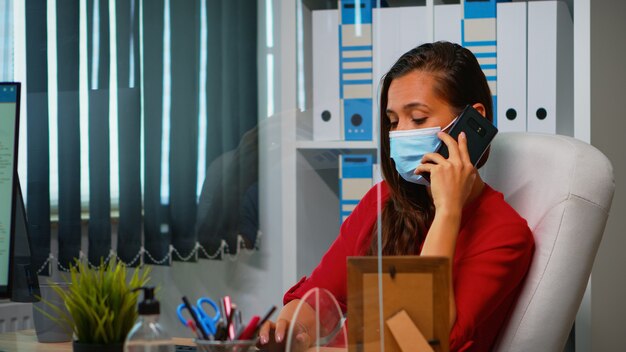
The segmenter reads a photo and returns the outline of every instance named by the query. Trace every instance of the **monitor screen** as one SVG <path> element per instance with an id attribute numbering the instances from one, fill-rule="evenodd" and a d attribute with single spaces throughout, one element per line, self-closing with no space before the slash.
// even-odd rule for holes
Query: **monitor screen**
<path id="1" fill-rule="evenodd" d="M 12 276 L 12 259 L 14 242 L 16 186 L 17 164 L 17 149 L 19 125 L 19 113 L 20 83 L 4 83 L 0 82 L 0 297 L 9 299 Z"/>

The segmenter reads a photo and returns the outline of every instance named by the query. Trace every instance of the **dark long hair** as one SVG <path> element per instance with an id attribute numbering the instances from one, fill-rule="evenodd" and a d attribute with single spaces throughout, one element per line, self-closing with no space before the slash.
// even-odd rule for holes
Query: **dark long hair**
<path id="1" fill-rule="evenodd" d="M 400 177 L 390 156 L 389 135 L 390 123 L 386 115 L 389 88 L 392 81 L 409 73 L 417 70 L 431 74 L 436 82 L 433 88 L 436 95 L 448 103 L 455 114 L 459 114 L 467 104 L 483 103 L 487 119 L 493 121 L 492 97 L 486 78 L 473 54 L 467 49 L 449 42 L 435 42 L 421 45 L 402 55 L 383 78 L 380 99 L 380 119 L 381 165 L 383 177 L 389 188 L 390 196 L 382 208 L 382 255 L 418 254 L 420 246 L 425 237 L 434 217 L 435 209 L 432 199 L 424 186 L 408 182 Z M 372 240 L 368 254 L 373 255 L 377 254 L 377 225 L 374 225 Z M 476 166 L 481 167 L 489 156 L 487 151 Z"/>

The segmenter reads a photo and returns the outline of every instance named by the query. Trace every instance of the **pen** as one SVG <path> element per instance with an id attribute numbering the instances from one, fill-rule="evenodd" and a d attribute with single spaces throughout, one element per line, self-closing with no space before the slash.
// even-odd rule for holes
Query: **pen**
<path id="1" fill-rule="evenodd" d="M 219 300 L 220 317 L 220 321 L 225 323 L 226 319 L 226 313 L 224 304 L 224 300 L 222 299 Z"/>
<path id="2" fill-rule="evenodd" d="M 263 324 L 269 319 L 276 309 L 276 306 L 272 306 L 262 319 L 257 316 L 253 316 L 247 326 L 241 327 L 239 331 L 235 340 L 246 340 L 252 338 L 258 331 Z"/>
<path id="3" fill-rule="evenodd" d="M 225 341 L 228 339 L 227 332 L 225 325 L 221 320 L 216 326 L 216 329 L 215 340 L 224 341 Z"/>
<path id="4" fill-rule="evenodd" d="M 245 326 L 241 326 L 238 330 L 237 328 L 236 339 L 235 341 L 239 339 L 244 330 Z"/>
<path id="5" fill-rule="evenodd" d="M 186 296 L 182 296 L 182 300 L 186 308 L 189 312 L 198 330 L 200 330 L 202 337 L 208 341 L 209 337 L 202 324 L 200 324 L 199 320 L 193 308 L 189 302 Z"/>
<path id="6" fill-rule="evenodd" d="M 236 330 L 238 330 L 243 326 L 242 315 L 242 311 L 240 310 L 237 311 L 236 320 Z"/>
<path id="7" fill-rule="evenodd" d="M 230 331 L 231 325 L 234 321 L 233 317 L 236 313 L 237 311 L 234 307 L 233 309 L 232 307 L 231 312 L 228 316 L 226 323 L 226 331 Z M 232 339 L 234 338 L 234 334 L 231 338 Z M 233 332 L 234 330 L 234 325 L 233 327 Z M 230 335 L 229 336 L 230 338 Z"/>
<path id="8" fill-rule="evenodd" d="M 260 317 L 256 315 L 254 316 L 253 316 L 248 324 L 242 332 L 237 336 L 235 340 L 247 340 L 253 337 L 254 333 L 257 329 L 258 323 L 260 321 Z"/>
<path id="9" fill-rule="evenodd" d="M 188 320 L 187 322 L 187 326 L 192 330 L 197 337 L 198 339 L 202 339 L 202 337 L 200 333 L 196 327 L 195 322 L 194 324 L 193 320 Z"/>
<path id="10" fill-rule="evenodd" d="M 228 322 L 230 318 L 232 309 L 232 302 L 230 296 L 224 296 L 223 299 L 224 311 L 226 319 L 226 322 Z M 232 340 L 236 339 L 235 338 L 235 334 L 234 327 L 229 327 L 227 331 L 228 333 L 228 337 Z"/>
<path id="11" fill-rule="evenodd" d="M 252 336 L 254 336 L 266 321 L 269 319 L 276 309 L 276 306 L 272 306 L 266 314 L 258 323 L 255 329 L 252 334 Z"/>
<path id="12" fill-rule="evenodd" d="M 241 326 L 241 311 L 234 302 L 231 304 L 233 312 L 232 322 L 235 332 L 235 336 L 237 336 L 240 328 Z"/>

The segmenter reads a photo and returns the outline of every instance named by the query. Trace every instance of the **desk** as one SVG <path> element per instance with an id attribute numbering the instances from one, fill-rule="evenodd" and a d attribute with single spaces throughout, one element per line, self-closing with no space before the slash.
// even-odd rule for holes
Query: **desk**
<path id="1" fill-rule="evenodd" d="M 0 334 L 0 351 L 5 352 L 72 352 L 72 346 L 71 342 L 61 343 L 38 343 L 34 330 L 24 330 L 20 331 Z M 194 345 L 191 338 L 174 338 L 174 343 L 178 345 Z"/>
<path id="2" fill-rule="evenodd" d="M 59 343 L 38 343 L 34 330 L 24 330 L 16 332 L 4 333 L 0 334 L 0 352 L 72 352 L 72 346 L 71 342 Z M 175 345 L 187 345 L 192 346 L 194 345 L 191 338 L 173 338 Z M 346 351 L 346 349 L 340 348 L 332 348 L 322 347 L 318 349 L 314 348 L 309 349 L 309 351 L 334 352 L 339 352 Z"/>

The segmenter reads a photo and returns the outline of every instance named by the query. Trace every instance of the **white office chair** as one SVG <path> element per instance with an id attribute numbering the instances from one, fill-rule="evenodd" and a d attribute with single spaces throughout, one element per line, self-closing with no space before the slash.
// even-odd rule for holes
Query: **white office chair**
<path id="1" fill-rule="evenodd" d="M 594 260 L 607 220 L 615 186 L 611 162 L 599 151 L 590 145 L 570 137 L 542 134 L 518 133 L 500 133 L 493 142 L 489 159 L 480 172 L 486 182 L 504 194 L 506 199 L 528 223 L 534 235 L 536 247 L 532 263 L 517 303 L 496 344 L 495 351 L 562 351 L 570 331 L 585 290 Z"/>

